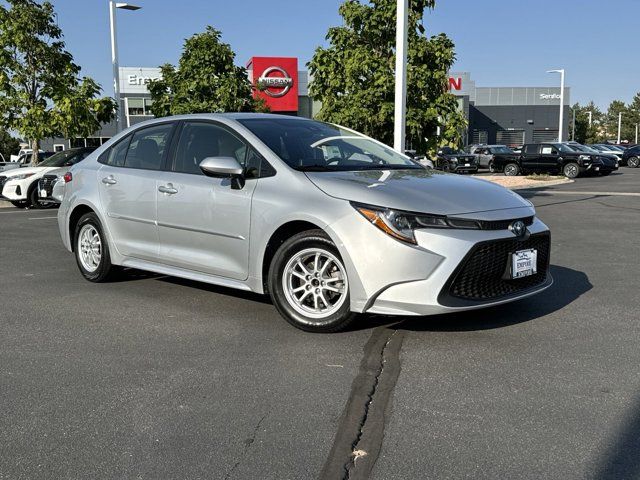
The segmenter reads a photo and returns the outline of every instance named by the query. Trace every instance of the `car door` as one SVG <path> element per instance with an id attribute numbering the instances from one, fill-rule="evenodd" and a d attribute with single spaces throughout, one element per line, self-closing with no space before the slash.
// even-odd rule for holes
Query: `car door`
<path id="1" fill-rule="evenodd" d="M 538 145 L 534 144 L 530 144 L 524 146 L 522 150 L 521 157 L 521 168 L 527 171 L 536 171 L 538 168 L 538 164 L 539 152 Z"/>
<path id="2" fill-rule="evenodd" d="M 102 154 L 99 160 L 103 164 L 97 173 L 100 197 L 106 216 L 106 222 L 116 248 L 121 254 L 145 260 L 157 261 L 158 249 L 158 236 L 156 224 L 157 200 L 157 183 L 166 158 L 175 122 L 168 122 L 139 129 L 134 132 Z"/>
<path id="3" fill-rule="evenodd" d="M 557 147 L 551 144 L 540 144 L 540 154 L 538 160 L 538 169 L 549 172 L 550 171 L 554 171 L 558 169 L 558 160 L 560 155 Z"/>
<path id="4" fill-rule="evenodd" d="M 198 166 L 204 158 L 219 156 L 234 157 L 241 165 L 246 166 L 246 161 L 253 162 L 252 156 L 258 155 L 243 139 L 228 127 L 209 121 L 187 121 L 181 125 L 178 139 L 171 160 L 168 171 L 164 173 L 157 192 L 158 210 L 159 259 L 163 263 L 177 267 L 244 281 L 248 276 L 248 263 L 250 239 L 251 202 L 257 179 L 249 178 L 239 184 L 228 178 L 213 178 L 204 175 Z"/>

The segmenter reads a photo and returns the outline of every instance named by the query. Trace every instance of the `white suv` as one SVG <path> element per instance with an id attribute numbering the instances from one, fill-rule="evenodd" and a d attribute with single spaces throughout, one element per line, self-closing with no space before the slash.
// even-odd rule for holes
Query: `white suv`
<path id="1" fill-rule="evenodd" d="M 21 208 L 32 207 L 37 208 L 40 204 L 38 200 L 38 182 L 46 173 L 63 166 L 70 166 L 77 163 L 86 157 L 95 150 L 95 147 L 85 147 L 66 150 L 53 155 L 34 167 L 19 168 L 4 172 L 0 177 L 0 198 L 7 200 L 17 207 Z"/>

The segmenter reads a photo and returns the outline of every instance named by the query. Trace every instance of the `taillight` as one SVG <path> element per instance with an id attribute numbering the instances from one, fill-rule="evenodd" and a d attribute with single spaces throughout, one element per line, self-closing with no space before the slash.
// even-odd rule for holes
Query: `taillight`
<path id="1" fill-rule="evenodd" d="M 72 181 L 73 177 L 71 172 L 66 172 L 63 177 L 65 183 L 69 183 Z"/>

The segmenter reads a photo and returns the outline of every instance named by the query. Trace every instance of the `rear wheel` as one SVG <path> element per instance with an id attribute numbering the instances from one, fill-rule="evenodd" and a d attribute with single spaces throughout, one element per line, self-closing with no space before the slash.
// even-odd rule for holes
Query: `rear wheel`
<path id="1" fill-rule="evenodd" d="M 520 169 L 518 165 L 515 163 L 508 163 L 504 168 L 504 174 L 507 176 L 516 176 L 520 173 Z"/>
<path id="2" fill-rule="evenodd" d="M 578 177 L 579 173 L 579 168 L 578 164 L 574 162 L 570 162 L 570 163 L 565 164 L 563 168 L 563 172 L 564 176 L 570 179 L 574 179 Z"/>
<path id="3" fill-rule="evenodd" d="M 491 173 L 496 173 L 496 168 L 493 160 L 491 160 L 488 165 L 488 168 Z"/>
<path id="4" fill-rule="evenodd" d="M 640 165 L 640 157 L 636 156 L 635 156 L 628 158 L 627 163 L 628 167 L 634 168 L 638 168 Z"/>
<path id="5" fill-rule="evenodd" d="M 268 278 L 269 291 L 273 302 L 280 314 L 292 325 L 303 330 L 313 332 L 334 332 L 346 328 L 356 316 L 350 309 L 349 286 L 346 269 L 337 249 L 327 235 L 321 230 L 311 230 L 295 235 L 281 245 L 276 253 L 270 266 Z"/>
<path id="6" fill-rule="evenodd" d="M 14 207 L 18 208 L 22 208 L 23 209 L 28 207 L 28 205 L 26 201 L 12 201 L 10 202 Z"/>
<path id="7" fill-rule="evenodd" d="M 96 214 L 92 212 L 86 214 L 81 217 L 76 226 L 74 232 L 74 251 L 79 269 L 84 278 L 92 282 L 101 282 L 106 280 L 116 271 L 116 267 L 111 264 L 110 257 L 109 246 L 100 222 Z"/>

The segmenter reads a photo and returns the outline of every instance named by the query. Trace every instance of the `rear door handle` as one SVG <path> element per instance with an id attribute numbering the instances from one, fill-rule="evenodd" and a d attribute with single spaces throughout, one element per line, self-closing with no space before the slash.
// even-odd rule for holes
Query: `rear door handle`
<path id="1" fill-rule="evenodd" d="M 102 179 L 102 183 L 108 185 L 112 185 L 117 183 L 117 181 L 113 176 L 109 176 Z"/>
<path id="2" fill-rule="evenodd" d="M 169 184 L 165 186 L 159 186 L 158 189 L 159 192 L 171 195 L 178 193 L 178 190 L 171 185 L 173 184 Z"/>

